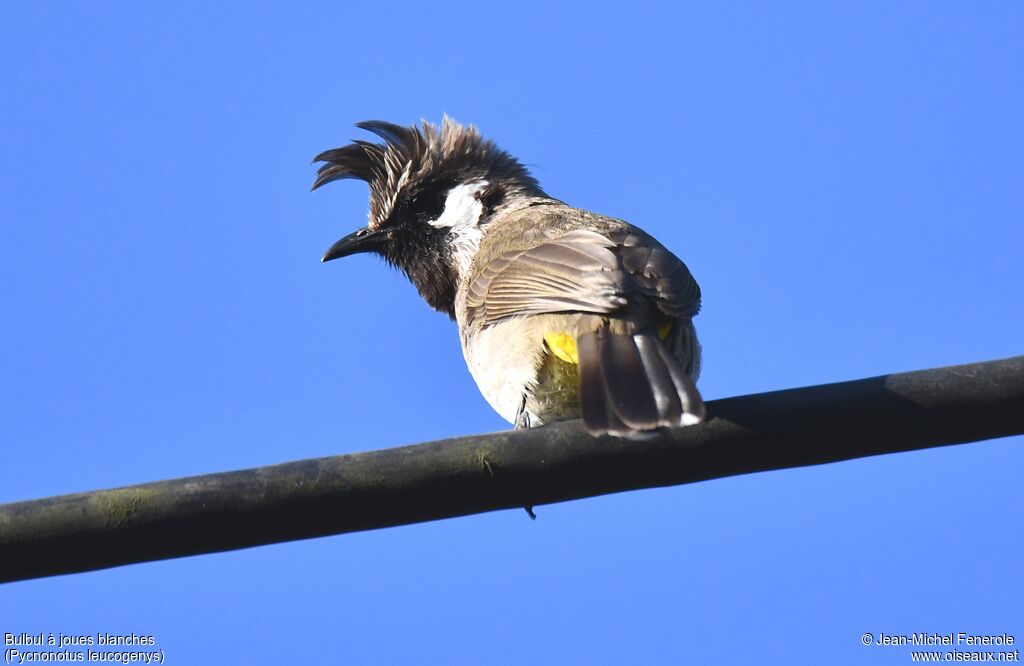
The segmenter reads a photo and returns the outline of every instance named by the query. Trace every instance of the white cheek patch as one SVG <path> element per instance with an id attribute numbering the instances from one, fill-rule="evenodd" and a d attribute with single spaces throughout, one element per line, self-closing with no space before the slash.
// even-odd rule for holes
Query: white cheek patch
<path id="1" fill-rule="evenodd" d="M 471 261 L 478 249 L 482 232 L 478 224 L 484 208 L 475 195 L 487 186 L 489 182 L 481 180 L 471 183 L 458 185 L 450 190 L 447 195 L 443 212 L 438 219 L 428 222 L 432 227 L 448 229 L 454 248 L 454 259 L 460 275 L 464 275 L 468 269 Z"/>
<path id="2" fill-rule="evenodd" d="M 471 183 L 458 185 L 450 190 L 447 195 L 443 212 L 437 220 L 429 221 L 430 225 L 438 228 L 447 227 L 455 231 L 476 226 L 482 211 L 482 204 L 476 197 L 477 193 L 487 186 L 488 181 L 478 181 Z"/>

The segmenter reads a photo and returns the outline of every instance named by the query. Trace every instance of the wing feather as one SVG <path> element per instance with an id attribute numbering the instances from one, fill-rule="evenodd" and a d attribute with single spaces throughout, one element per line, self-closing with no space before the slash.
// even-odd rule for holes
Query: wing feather
<path id="1" fill-rule="evenodd" d="M 508 252 L 491 260 L 469 286 L 467 298 L 468 318 L 485 326 L 515 315 L 578 312 L 600 314 L 612 314 L 625 308 L 631 299 L 641 295 L 653 301 L 662 313 L 674 317 L 692 317 L 699 310 L 700 292 L 696 282 L 684 264 L 653 238 L 638 229 L 605 235 L 591 230 L 574 230 L 526 250 Z"/>

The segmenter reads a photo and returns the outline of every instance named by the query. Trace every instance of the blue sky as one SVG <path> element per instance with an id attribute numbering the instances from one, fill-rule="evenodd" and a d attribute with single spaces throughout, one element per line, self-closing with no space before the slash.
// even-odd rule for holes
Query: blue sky
<path id="1" fill-rule="evenodd" d="M 0 10 L 0 452 L 0 501 L 12 501 L 404 444 L 506 428 L 479 395 L 463 363 L 453 324 L 427 308 L 403 278 L 370 256 L 319 264 L 328 245 L 365 222 L 366 187 L 347 181 L 310 194 L 312 155 L 359 136 L 352 123 L 374 117 L 407 124 L 448 114 L 479 129 L 529 164 L 548 192 L 575 205 L 628 219 L 652 233 L 685 260 L 702 285 L 705 307 L 696 322 L 706 352 L 701 391 L 713 398 L 1015 355 L 1024 352 L 1024 67 L 1024 6 L 1017 2 L 663 3 L 218 4 L 180 3 L 7 3 Z M 909 649 L 861 646 L 863 632 L 1009 632 L 1024 641 L 1020 484 L 1024 441 L 1016 438 L 539 507 L 536 523 L 514 511 L 0 586 L 0 631 L 152 634 L 171 663 L 908 663 Z"/>

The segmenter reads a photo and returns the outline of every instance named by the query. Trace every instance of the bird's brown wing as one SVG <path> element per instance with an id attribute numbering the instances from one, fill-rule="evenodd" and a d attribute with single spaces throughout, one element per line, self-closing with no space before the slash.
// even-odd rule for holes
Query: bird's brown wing
<path id="1" fill-rule="evenodd" d="M 691 318 L 699 312 L 701 300 L 700 288 L 685 264 L 656 240 L 644 232 L 635 229 L 611 234 L 611 239 L 615 244 L 615 251 L 621 263 L 622 268 L 632 281 L 635 287 L 653 301 L 661 312 L 669 316 L 679 318 Z"/>
<path id="2" fill-rule="evenodd" d="M 653 238 L 636 229 L 604 234 L 589 230 L 574 230 L 525 250 L 511 251 L 491 259 L 469 286 L 467 297 L 467 326 L 490 326 L 512 316 L 566 313 L 585 313 L 610 316 L 623 315 L 632 303 L 643 309 L 639 301 L 652 302 L 665 317 L 687 320 L 700 308 L 700 288 L 684 264 Z M 692 381 L 655 333 L 653 323 L 630 334 L 614 334 L 609 330 L 581 333 L 577 341 L 582 417 L 591 432 L 621 434 L 700 421 L 704 414 L 703 404 Z"/>
<path id="3" fill-rule="evenodd" d="M 470 284 L 467 299 L 467 320 L 485 327 L 511 316 L 534 314 L 567 313 L 587 313 L 611 315 L 623 310 L 631 300 L 641 295 L 653 302 L 662 313 L 670 317 L 687 318 L 694 316 L 700 308 L 700 289 L 685 264 L 650 236 L 638 230 L 616 232 L 606 236 L 592 230 L 574 230 L 526 250 L 510 251 L 490 260 Z"/>

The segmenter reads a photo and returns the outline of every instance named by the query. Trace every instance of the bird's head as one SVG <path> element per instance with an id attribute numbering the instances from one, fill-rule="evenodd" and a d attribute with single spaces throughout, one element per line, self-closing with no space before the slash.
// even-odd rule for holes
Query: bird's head
<path id="1" fill-rule="evenodd" d="M 446 117 L 439 128 L 425 121 L 420 126 L 405 127 L 381 121 L 361 122 L 357 126 L 380 137 L 385 143 L 359 141 L 318 154 L 313 162 L 322 162 L 313 189 L 335 180 L 353 178 L 367 182 L 370 190 L 369 224 L 333 244 L 322 258 L 326 261 L 362 252 L 376 252 L 407 275 L 432 307 L 453 316 L 455 292 L 460 274 L 466 270 L 477 249 L 485 226 L 495 213 L 525 197 L 546 197 L 536 181 L 519 161 L 480 135 L 474 126 L 463 126 Z"/>

